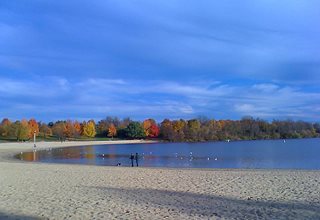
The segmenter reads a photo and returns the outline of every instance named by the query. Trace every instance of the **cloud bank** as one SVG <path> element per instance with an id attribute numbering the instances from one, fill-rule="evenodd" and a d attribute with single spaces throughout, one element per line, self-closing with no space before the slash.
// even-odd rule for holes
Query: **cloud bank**
<path id="1" fill-rule="evenodd" d="M 160 120 L 167 117 L 172 118 L 190 118 L 204 115 L 213 118 L 225 118 L 236 119 L 246 115 L 268 119 L 277 118 L 285 118 L 319 120 L 318 112 L 320 108 L 320 92 L 307 92 L 300 88 L 273 84 L 234 85 L 215 82 L 209 86 L 207 82 L 187 83 L 152 80 L 130 80 L 118 79 L 90 78 L 83 80 L 72 80 L 44 77 L 38 82 L 27 80 L 22 81 L 5 78 L 0 78 L 3 85 L 0 90 L 1 106 L 1 115 L 17 118 L 22 117 L 36 117 L 53 119 L 70 118 L 75 119 L 102 118 L 108 115 L 127 116 L 138 119 L 142 119 L 146 117 L 152 117 Z M 42 81 L 51 83 L 43 84 Z"/>

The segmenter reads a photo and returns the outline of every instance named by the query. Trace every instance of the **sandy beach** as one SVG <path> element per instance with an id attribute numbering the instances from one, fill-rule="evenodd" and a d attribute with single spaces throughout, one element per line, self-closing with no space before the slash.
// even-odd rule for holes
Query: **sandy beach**
<path id="1" fill-rule="evenodd" d="M 78 165 L 50 164 L 23 162 L 11 158 L 15 153 L 32 150 L 32 143 L 0 143 L 0 219 L 320 219 L 320 171 L 274 170 L 246 170 L 182 169 L 114 167 L 109 167 Z M 37 149 L 83 145 L 104 144 L 111 142 L 42 142 L 37 144 Z M 131 143 L 141 143 L 141 141 L 113 141 L 112 144 Z"/>

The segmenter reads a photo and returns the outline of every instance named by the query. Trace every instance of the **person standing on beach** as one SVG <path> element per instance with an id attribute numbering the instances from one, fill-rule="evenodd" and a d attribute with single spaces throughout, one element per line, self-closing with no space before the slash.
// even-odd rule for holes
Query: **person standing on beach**
<path id="1" fill-rule="evenodd" d="M 131 158 L 131 164 L 133 168 L 134 166 L 134 156 L 131 152 L 130 160 Z"/>
<path id="2" fill-rule="evenodd" d="M 138 163 L 139 157 L 138 153 L 135 154 L 136 165 L 138 168 Z"/>

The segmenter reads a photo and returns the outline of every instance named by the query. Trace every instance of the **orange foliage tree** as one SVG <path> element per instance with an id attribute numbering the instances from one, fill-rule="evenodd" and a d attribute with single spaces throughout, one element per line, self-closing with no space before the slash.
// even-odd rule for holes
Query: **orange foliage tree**
<path id="1" fill-rule="evenodd" d="M 74 131 L 74 127 L 72 121 L 68 120 L 65 124 L 64 131 L 64 135 L 66 138 L 70 138 L 73 137 Z"/>
<path id="2" fill-rule="evenodd" d="M 77 137 L 81 135 L 82 127 L 81 125 L 78 121 L 74 121 L 73 125 L 75 132 L 75 137 Z"/>
<path id="3" fill-rule="evenodd" d="M 35 131 L 37 137 L 39 134 L 39 126 L 35 119 L 31 119 L 28 121 L 29 133 L 29 138 L 33 138 L 34 134 Z"/>
<path id="4" fill-rule="evenodd" d="M 54 135 L 61 140 L 61 141 L 65 139 L 65 132 L 66 128 L 65 128 L 66 126 L 64 122 L 60 121 L 58 122 L 57 122 L 53 125 L 52 130 L 53 135 Z"/>
<path id="5" fill-rule="evenodd" d="M 152 138 L 160 136 L 159 135 L 159 129 L 154 119 L 146 119 L 143 123 L 142 125 L 146 136 L 148 137 L 152 137 Z"/>
<path id="6" fill-rule="evenodd" d="M 109 125 L 108 130 L 108 137 L 111 137 L 112 138 L 117 135 L 117 130 L 114 124 L 113 123 Z"/>

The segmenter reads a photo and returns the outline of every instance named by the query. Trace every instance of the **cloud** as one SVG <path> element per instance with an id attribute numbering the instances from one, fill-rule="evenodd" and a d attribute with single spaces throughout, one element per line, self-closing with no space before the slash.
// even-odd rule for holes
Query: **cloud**
<path id="1" fill-rule="evenodd" d="M 89 76 L 111 78 L 148 78 L 151 74 L 154 80 L 194 80 L 214 78 L 220 82 L 234 78 L 241 80 L 255 79 L 264 80 L 269 77 L 274 81 L 288 82 L 295 81 L 311 84 L 319 84 L 319 47 L 320 31 L 316 31 L 317 22 L 320 18 L 317 9 L 320 4 L 316 1 L 305 2 L 295 1 L 270 2 L 266 1 L 257 2 L 245 1 L 240 4 L 236 2 L 232 4 L 211 1 L 195 2 L 175 1 L 171 2 L 155 1 L 125 1 L 120 3 L 116 1 L 95 1 L 83 1 L 81 5 L 72 0 L 62 3 L 54 1 L 44 2 L 30 0 L 28 4 L 23 6 L 6 1 L 0 11 L 1 22 L 0 28 L 2 47 L 0 64 L 11 71 L 18 71 L 22 74 L 55 74 L 72 77 L 85 77 Z M 33 8 L 39 8 L 38 14 L 34 12 Z"/>
<path id="2" fill-rule="evenodd" d="M 256 84 L 251 88 L 258 90 L 258 91 L 267 92 L 271 92 L 276 91 L 279 87 L 278 85 L 274 84 Z"/>
<path id="3" fill-rule="evenodd" d="M 268 83 L 241 85 L 214 83 L 216 84 L 202 82 L 182 83 L 170 81 L 110 79 L 106 78 L 94 78 L 71 80 L 51 76 L 40 80 L 23 80 L 2 78 L 3 85 L 0 90 L 2 99 L 6 102 L 6 110 L 2 110 L 1 114 L 10 117 L 18 114 L 23 109 L 24 113 L 38 115 L 44 119 L 48 118 L 61 119 L 65 117 L 78 118 L 102 118 L 108 115 L 129 116 L 134 118 L 153 117 L 157 119 L 170 118 L 189 118 L 201 115 L 218 118 L 232 118 L 236 119 L 246 115 L 268 119 L 277 118 L 284 118 L 317 119 L 317 108 L 319 110 L 320 92 L 307 92 L 299 88 Z M 41 82 L 50 80 L 51 84 L 44 84 Z"/>
<path id="4" fill-rule="evenodd" d="M 40 77 L 36 80 L 32 79 L 14 79 L 6 77 L 0 77 L 1 86 L 0 87 L 0 97 L 4 98 L 7 97 L 11 97 L 24 98 L 28 97 L 35 98 L 54 98 L 58 97 L 61 92 L 69 89 L 68 80 L 63 78 L 49 77 Z"/>
<path id="5" fill-rule="evenodd" d="M 320 18 L 318 1 L 264 1 L 254 2 L 248 0 L 230 3 L 205 0 L 200 2 L 179 0 L 165 1 L 115 1 L 94 1 L 85 0 L 80 4 L 74 0 L 62 2 L 50 0 L 46 1 L 31 0 L 26 4 L 19 4 L 13 1 L 3 1 L 0 10 L 0 78 L 1 82 L 0 91 L 2 115 L 36 114 L 43 118 L 84 117 L 98 117 L 109 114 L 119 114 L 140 117 L 144 114 L 159 117 L 192 117 L 202 114 L 210 117 L 237 118 L 247 114 L 269 118 L 288 117 L 307 119 L 319 118 L 317 112 L 319 108 L 320 58 L 320 32 L 317 28 Z"/>

